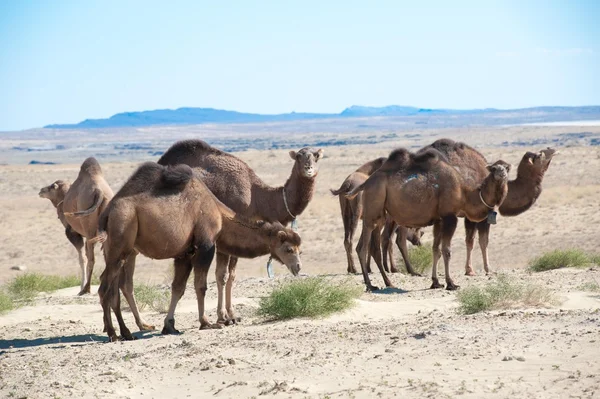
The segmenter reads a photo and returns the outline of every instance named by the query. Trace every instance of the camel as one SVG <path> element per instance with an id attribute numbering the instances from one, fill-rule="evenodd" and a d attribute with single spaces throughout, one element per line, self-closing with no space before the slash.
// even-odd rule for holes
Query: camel
<path id="1" fill-rule="evenodd" d="M 537 153 L 527 152 L 523 157 L 517 169 L 517 178 L 508 182 L 508 195 L 498 210 L 502 216 L 516 216 L 528 210 L 536 201 L 542 191 L 542 181 L 552 159 L 558 152 L 550 147 Z M 463 143 L 447 139 L 440 139 L 428 146 L 424 147 L 421 151 L 433 148 L 444 154 L 448 159 L 450 164 L 459 168 L 460 172 L 470 184 L 475 185 L 482 181 L 487 174 L 487 162 L 484 156 L 473 148 Z M 478 230 L 480 248 L 482 253 L 485 274 L 491 273 L 487 250 L 489 239 L 490 224 L 486 221 L 474 222 L 465 217 L 466 247 L 467 251 L 465 269 L 465 275 L 471 276 L 475 275 L 472 265 L 472 252 L 474 247 L 475 231 Z"/>
<path id="2" fill-rule="evenodd" d="M 248 218 L 264 220 L 270 222 L 278 222 L 284 225 L 294 221 L 306 208 L 314 194 L 319 167 L 318 161 L 323 157 L 323 149 L 303 148 L 298 151 L 289 151 L 289 156 L 294 162 L 290 176 L 283 186 L 272 187 L 263 182 L 245 162 L 231 154 L 222 151 L 200 140 L 185 140 L 174 144 L 158 159 L 158 164 L 165 165 L 185 164 L 193 168 L 195 172 L 218 199 L 235 212 Z M 217 254 L 217 270 L 221 270 L 220 262 L 227 263 L 229 275 L 227 282 L 228 287 L 233 285 L 236 274 L 237 256 Z M 240 321 L 229 308 L 229 319 L 235 322 Z"/>
<path id="3" fill-rule="evenodd" d="M 78 259 L 81 271 L 84 272 L 84 261 L 82 251 L 84 244 L 83 238 L 80 234 L 73 230 L 71 226 L 66 221 L 63 210 L 63 202 L 66 194 L 71 186 L 69 182 L 61 180 L 58 180 L 50 185 L 42 188 L 39 193 L 39 197 L 49 199 L 56 209 L 58 218 L 65 228 L 65 234 L 78 253 Z M 84 282 L 82 276 L 82 283 L 81 287 L 83 290 Z"/>
<path id="4" fill-rule="evenodd" d="M 359 258 L 365 284 L 368 291 L 373 291 L 379 289 L 372 285 L 365 267 L 371 238 L 380 239 L 380 234 L 387 212 L 397 224 L 408 227 L 422 227 L 434 224 L 432 283 L 431 288 L 443 288 L 437 278 L 437 263 L 442 255 L 444 259 L 446 289 L 453 290 L 458 288 L 450 277 L 449 264 L 451 253 L 451 240 L 457 224 L 457 216 L 464 216 L 474 221 L 484 221 L 491 209 L 498 209 L 507 194 L 510 165 L 500 160 L 488 166 L 489 174 L 480 185 L 472 186 L 465 182 L 462 174 L 449 164 L 447 158 L 439 151 L 431 149 L 414 154 L 403 148 L 393 151 L 383 165 L 362 184 L 346 195 L 351 198 L 362 191 L 364 204 L 362 233 L 359 242 Z M 393 287 L 383 268 L 379 267 L 386 287 Z M 376 243 L 375 247 L 380 247 L 380 243 Z"/>
<path id="5" fill-rule="evenodd" d="M 234 256 L 253 257 L 270 253 L 273 258 L 286 265 L 293 275 L 297 275 L 300 269 L 300 237 L 294 232 L 278 223 L 270 223 L 263 221 L 251 221 L 236 214 L 217 199 L 200 179 L 196 178 L 188 165 L 162 166 L 150 161 L 141 165 L 117 193 L 100 217 L 97 236 L 94 241 L 103 241 L 106 270 L 102 273 L 99 293 L 104 315 L 104 321 L 110 341 L 118 340 L 111 318 L 111 308 L 117 318 L 122 338 L 128 340 L 134 339 L 123 320 L 120 308 L 120 297 L 115 289 L 124 269 L 126 275 L 133 275 L 137 253 L 156 259 L 174 259 L 175 269 L 170 306 L 164 322 L 163 334 L 176 333 L 174 314 L 178 302 L 184 293 L 190 272 L 194 269 L 196 291 L 201 329 L 217 327 L 209 322 L 204 310 L 204 300 L 207 287 L 207 274 L 216 249 L 221 253 Z M 227 265 L 223 264 L 217 274 L 219 320 L 225 321 L 227 313 L 223 301 L 224 272 Z M 231 309 L 231 286 L 227 285 L 226 307 Z"/>
<path id="6" fill-rule="evenodd" d="M 359 220 L 362 219 L 363 208 L 362 193 L 351 199 L 347 198 L 345 194 L 362 184 L 372 174 L 380 167 L 387 158 L 381 157 L 370 161 L 362 165 L 345 179 L 338 190 L 330 189 L 331 193 L 339 198 L 340 206 L 344 228 L 344 246 L 347 256 L 348 267 L 347 272 L 351 274 L 357 274 L 352 254 L 353 238 Z M 420 245 L 420 238 L 424 232 L 417 231 L 403 227 L 397 227 L 390 218 L 389 223 L 389 228 L 383 230 L 384 237 L 382 239 L 384 257 L 383 258 L 383 268 L 389 272 L 387 259 L 389 255 L 392 273 L 398 272 L 395 263 L 393 253 L 393 246 L 388 245 L 394 233 L 398 232 L 398 237 L 397 242 L 408 271 L 412 275 L 420 275 L 414 271 L 408 259 L 407 252 L 406 239 L 409 238 L 413 245 Z M 380 259 L 377 253 L 380 249 L 376 248 L 372 248 L 370 252 L 375 260 Z M 367 272 L 371 274 L 370 257 L 367 263 Z"/>

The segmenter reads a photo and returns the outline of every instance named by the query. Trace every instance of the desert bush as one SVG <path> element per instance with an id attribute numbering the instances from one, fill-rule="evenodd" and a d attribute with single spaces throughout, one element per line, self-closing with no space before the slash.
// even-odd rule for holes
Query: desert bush
<path id="1" fill-rule="evenodd" d="M 167 313 L 170 301 L 170 291 L 159 287 L 145 284 L 136 284 L 134 287 L 136 302 L 140 311 L 141 311 L 147 307 L 160 313 Z"/>
<path id="2" fill-rule="evenodd" d="M 27 303 L 32 301 L 39 292 L 52 292 L 61 289 L 80 285 L 80 279 L 75 276 L 69 276 L 65 277 L 48 275 L 44 275 L 36 273 L 28 273 L 18 276 L 7 285 L 6 290 L 11 299 L 16 302 L 22 302 Z"/>
<path id="3" fill-rule="evenodd" d="M 273 290 L 269 296 L 261 299 L 258 314 L 275 319 L 289 319 L 299 317 L 321 317 L 350 308 L 354 303 L 354 299 L 360 296 L 362 292 L 362 287 L 356 286 L 349 281 L 334 284 L 321 277 L 312 277 L 308 278 L 297 279 L 281 284 Z"/>
<path id="4" fill-rule="evenodd" d="M 504 275 L 500 275 L 497 280 L 489 283 L 482 287 L 472 286 L 463 289 L 457 293 L 457 298 L 460 304 L 459 309 L 463 314 L 471 314 L 488 310 L 507 309 L 521 306 L 530 307 L 541 307 L 550 305 L 557 302 L 552 292 L 548 288 L 537 285 L 518 283 Z"/>
<path id="5" fill-rule="evenodd" d="M 433 257 L 432 252 L 432 248 L 431 244 L 424 244 L 421 246 L 413 246 L 409 248 L 408 253 L 408 257 L 410 262 L 414 269 L 417 273 L 424 274 L 432 267 Z M 401 255 L 400 254 L 400 261 L 403 265 L 404 263 Z M 403 269 L 405 273 L 405 268 Z"/>
<path id="6" fill-rule="evenodd" d="M 600 292 L 600 285 L 595 281 L 591 281 L 585 283 L 578 287 L 579 290 L 589 292 Z"/>
<path id="7" fill-rule="evenodd" d="M 11 297 L 7 294 L 4 290 L 0 289 L 0 314 L 11 310 L 14 308 L 14 304 Z"/>
<path id="8" fill-rule="evenodd" d="M 545 254 L 530 261 L 529 266 L 530 271 L 538 272 L 550 270 L 567 267 L 584 267 L 594 263 L 594 259 L 598 260 L 596 255 L 590 255 L 579 249 L 572 249 L 568 250 L 555 250 Z"/>

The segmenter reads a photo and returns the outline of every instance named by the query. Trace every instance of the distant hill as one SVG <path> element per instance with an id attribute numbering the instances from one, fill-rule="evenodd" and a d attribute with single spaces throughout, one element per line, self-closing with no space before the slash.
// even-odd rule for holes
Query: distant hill
<path id="1" fill-rule="evenodd" d="M 432 109 L 393 105 L 382 107 L 370 107 L 354 105 L 337 114 L 305 113 L 290 113 L 269 115 L 246 113 L 208 108 L 186 108 L 118 113 L 106 119 L 88 119 L 76 124 L 56 124 L 44 126 L 45 128 L 64 129 L 75 129 L 152 126 L 157 125 L 189 125 L 209 123 L 256 123 L 322 119 L 352 118 L 363 117 L 402 117 L 419 124 L 427 123 L 432 118 L 436 119 L 460 116 L 460 124 L 488 124 L 492 125 L 510 123 L 546 122 L 568 120 L 575 120 L 600 119 L 600 106 L 565 107 L 555 106 L 503 110 L 497 109 L 474 109 L 470 110 Z"/>

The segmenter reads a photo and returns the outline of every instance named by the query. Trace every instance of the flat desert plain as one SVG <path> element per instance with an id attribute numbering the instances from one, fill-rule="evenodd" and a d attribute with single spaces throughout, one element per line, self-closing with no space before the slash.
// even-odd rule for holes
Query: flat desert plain
<path id="1" fill-rule="evenodd" d="M 267 279 L 264 257 L 239 262 L 233 301 L 242 323 L 219 330 L 198 330 L 199 325 L 194 290 L 188 289 L 177 310 L 176 319 L 181 336 L 160 336 L 164 315 L 145 309 L 144 318 L 157 326 L 159 331 L 136 334 L 138 341 L 109 343 L 102 331 L 102 316 L 95 285 L 90 296 L 77 297 L 78 287 L 40 295 L 35 304 L 0 315 L 0 396 L 22 398 L 95 397 L 102 398 L 227 397 L 356 398 L 369 397 L 576 398 L 600 397 L 600 294 L 585 291 L 586 283 L 600 283 L 600 266 L 535 273 L 526 272 L 528 261 L 550 250 L 576 248 L 597 253 L 600 240 L 600 147 L 559 141 L 557 154 L 544 178 L 542 195 L 531 209 L 518 217 L 498 217 L 498 224 L 492 227 L 489 250 L 492 268 L 517 280 L 548 287 L 560 301 L 542 308 L 517 308 L 466 315 L 457 312 L 456 293 L 429 289 L 430 276 L 417 277 L 395 274 L 390 277 L 398 289 L 363 294 L 351 310 L 326 318 L 271 322 L 255 315 L 259 300 L 280 282 L 291 278 L 284 266 L 275 266 L 276 279 Z M 475 145 L 491 162 L 500 158 L 512 164 L 511 178 L 516 178 L 516 168 L 525 151 L 538 151 L 554 143 L 553 138 L 578 130 L 573 127 L 525 126 L 510 128 L 436 130 L 424 133 L 415 139 L 372 145 L 325 147 L 314 198 L 299 220 L 299 231 L 303 240 L 303 275 L 324 275 L 335 284 L 348 280 L 361 287 L 362 276 L 347 276 L 339 201 L 328 192 L 364 162 L 387 154 L 398 145 L 423 146 L 443 136 Z M 82 159 L 69 158 L 59 165 L 0 165 L 0 284 L 23 272 L 10 269 L 14 266 L 24 266 L 27 272 L 68 275 L 78 273 L 76 253 L 66 239 L 51 202 L 37 197 L 38 190 L 58 179 L 75 180 Z M 237 152 L 269 185 L 283 185 L 293 165 L 286 149 Z M 463 277 L 465 257 L 464 230 L 460 223 L 453 241 L 451 273 L 461 287 L 490 284 L 497 276 L 485 276 L 477 244 L 474 259 L 477 277 Z M 150 260 L 139 255 L 135 281 L 168 286 L 171 261 Z M 121 161 L 101 164 L 108 182 L 116 192 L 139 163 Z M 212 272 L 208 294 L 208 317 L 216 320 L 216 289 Z M 99 272 L 105 264 L 97 247 L 96 267 Z M 424 245 L 432 243 L 431 228 L 425 228 Z M 375 285 L 382 285 L 378 272 L 370 276 Z M 128 311 L 124 316 L 132 330 L 135 325 Z M 586 126 L 584 130 L 599 135 L 600 128 Z M 525 144 L 511 145 L 515 138 L 525 140 Z"/>

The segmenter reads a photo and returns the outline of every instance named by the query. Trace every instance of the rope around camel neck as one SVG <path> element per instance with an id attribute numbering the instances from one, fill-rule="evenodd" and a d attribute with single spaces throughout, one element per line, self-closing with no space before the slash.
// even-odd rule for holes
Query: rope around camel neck
<path id="1" fill-rule="evenodd" d="M 296 216 L 293 215 L 290 210 L 288 206 L 285 190 L 285 188 L 284 186 L 282 192 L 284 204 L 286 209 L 288 213 L 292 218 L 292 219 L 296 219 Z"/>
<path id="2" fill-rule="evenodd" d="M 495 207 L 493 207 L 487 204 L 483 198 L 482 193 L 480 188 L 479 193 L 479 195 L 481 200 L 484 205 L 490 209 L 495 209 Z"/>

